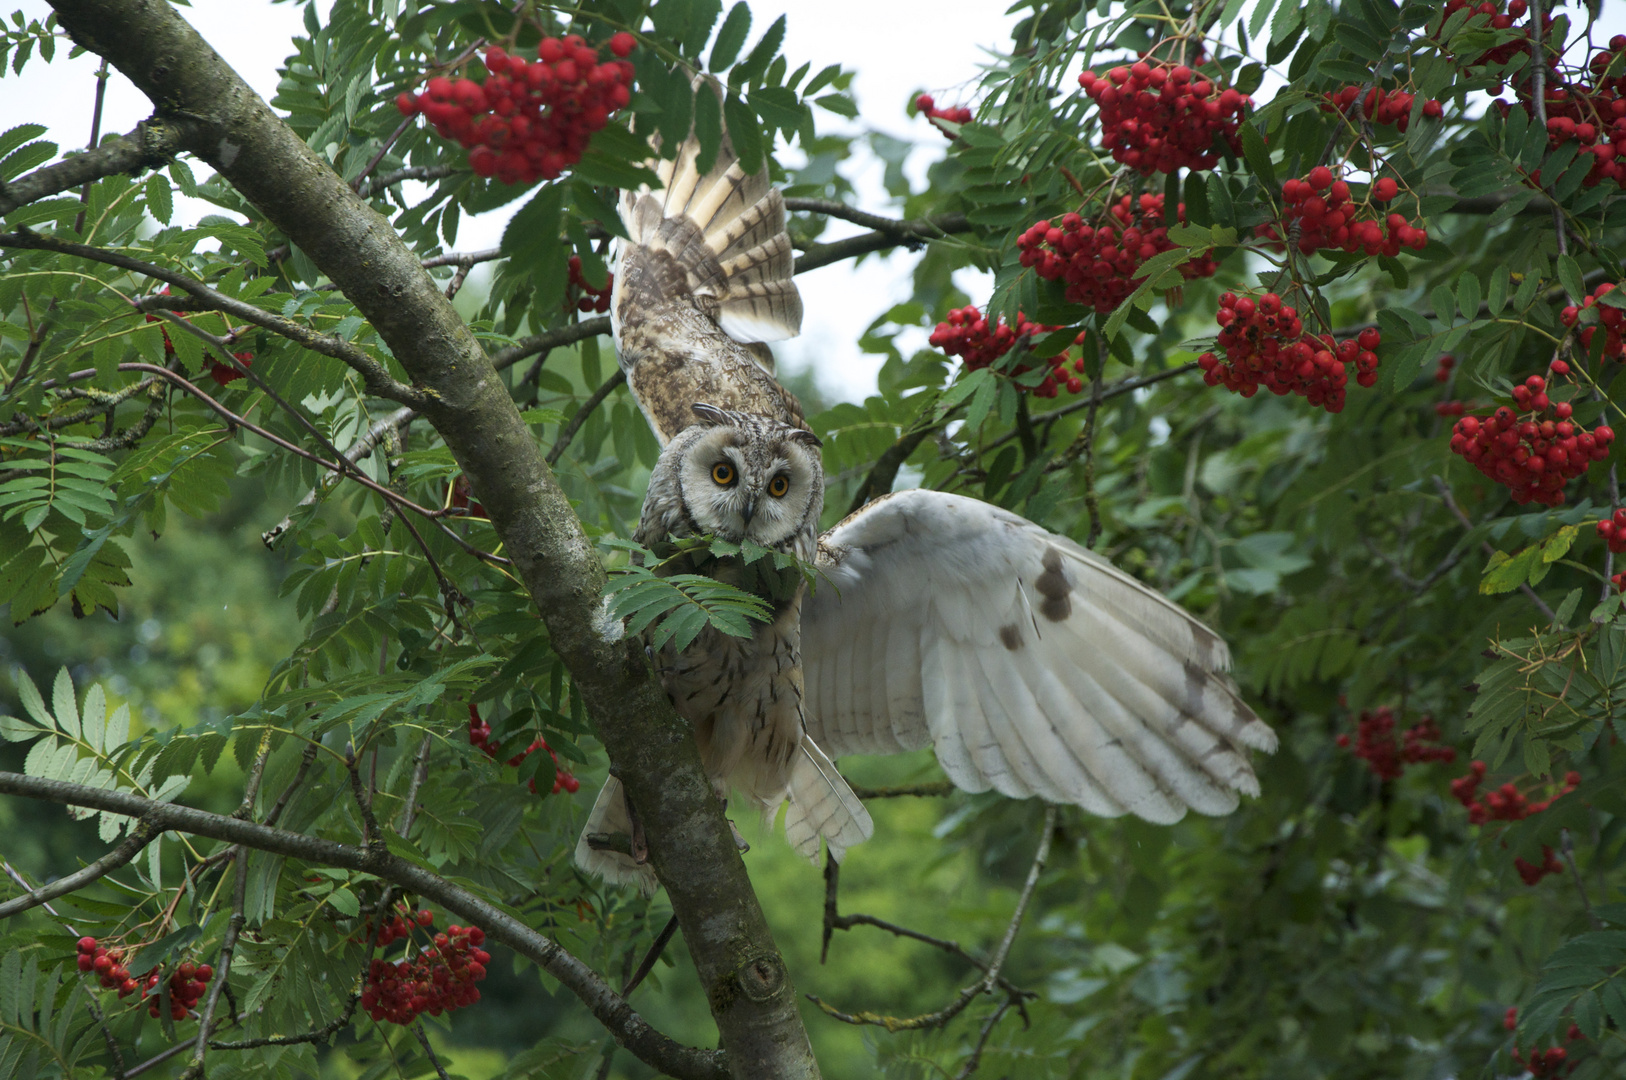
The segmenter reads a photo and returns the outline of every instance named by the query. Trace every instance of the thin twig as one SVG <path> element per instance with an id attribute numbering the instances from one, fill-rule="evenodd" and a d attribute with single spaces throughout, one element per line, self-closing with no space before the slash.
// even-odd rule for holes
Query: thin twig
<path id="1" fill-rule="evenodd" d="M 141 821 L 134 826 L 125 840 L 116 848 L 78 871 L 31 890 L 0 905 L 0 919 L 8 918 L 88 885 L 129 863 L 158 835 L 146 821 Z"/>
<path id="2" fill-rule="evenodd" d="M 95 94 L 90 137 L 87 144 L 87 151 L 95 151 L 99 141 L 109 68 L 109 60 L 104 56 L 96 75 L 97 83 Z M 76 216 L 74 230 L 77 235 L 83 235 L 91 188 L 94 181 L 88 179 L 81 188 L 80 199 L 81 208 Z"/>
<path id="3" fill-rule="evenodd" d="M 440 1080 L 450 1080 L 446 1071 L 432 1047 L 421 1019 L 413 1025 L 413 1031 L 427 1056 L 433 1065 Z"/>
<path id="4" fill-rule="evenodd" d="M 421 415 L 415 409 L 404 407 L 373 423 L 364 434 L 340 455 L 348 463 L 355 464 L 371 455 L 377 444 L 391 432 L 406 428 Z M 323 488 L 337 482 L 345 474 L 339 471 L 331 471 L 296 504 L 295 510 L 315 504 Z M 292 514 L 290 514 L 260 536 L 267 548 L 274 548 L 292 526 Z"/>
<path id="5" fill-rule="evenodd" d="M 1000 972 L 1018 933 L 1034 890 L 1047 862 L 1057 818 L 1057 806 L 1047 805 L 1038 848 L 1012 918 L 998 947 L 986 964 L 977 963 L 954 943 L 937 939 L 865 916 L 838 917 L 828 924 L 841 928 L 844 921 L 879 926 L 897 934 L 926 942 L 965 957 L 985 970 L 983 977 L 962 989 L 951 1003 L 938 1011 L 908 1018 L 900 1018 L 868 1012 L 847 1013 L 837 1009 L 813 995 L 806 996 L 829 1016 L 850 1024 L 882 1026 L 891 1032 L 937 1028 L 946 1024 L 966 1008 L 978 995 L 990 993 L 997 985 L 1017 1000 L 1035 995 L 1012 986 L 1000 976 Z M 830 919 L 834 906 L 832 895 L 836 878 L 827 868 L 826 919 Z"/>
<path id="6" fill-rule="evenodd" d="M 1574 843 L 1569 829 L 1565 828 L 1561 830 L 1560 851 L 1573 878 L 1586 915 L 1593 930 L 1602 930 L 1603 923 L 1594 911 L 1574 856 Z"/>
<path id="7" fill-rule="evenodd" d="M 630 996 L 631 992 L 638 987 L 651 971 L 678 928 L 678 921 L 675 913 L 655 938 L 636 969 L 620 991 L 620 996 L 624 999 Z"/>
<path id="8" fill-rule="evenodd" d="M 1476 527 L 1456 502 L 1449 487 L 1441 477 L 1433 476 L 1433 482 L 1447 508 L 1464 528 L 1470 531 Z M 1555 613 L 1534 591 L 1527 583 L 1521 583 L 1519 589 L 1550 623 L 1556 620 Z M 1481 541 L 1481 548 L 1487 556 L 1495 555 L 1497 549 L 1487 541 Z"/>
<path id="9" fill-rule="evenodd" d="M 394 144 L 415 121 L 415 114 L 404 117 L 393 132 L 384 140 L 377 151 L 360 172 L 350 183 L 351 190 L 358 192 L 366 178 L 374 170 Z"/>
<path id="10" fill-rule="evenodd" d="M 991 1033 L 1006 1013 L 1014 1006 L 1020 1006 L 1019 1000 L 1013 997 L 1008 997 L 984 1023 L 973 1051 L 953 1080 L 968 1080 L 980 1066 L 982 1056 Z"/>
<path id="11" fill-rule="evenodd" d="M 609 334 L 611 329 L 610 318 L 606 315 L 570 324 L 555 330 L 521 339 L 491 355 L 493 365 L 500 371 L 528 357 L 554 348 L 561 347 L 592 337 Z"/>
<path id="12" fill-rule="evenodd" d="M 383 365 L 357 346 L 337 337 L 320 333 L 295 322 L 214 290 L 183 274 L 111 251 L 85 245 L 62 241 L 22 228 L 13 233 L 0 233 L 0 247 L 51 251 L 117 267 L 161 281 L 186 292 L 211 307 L 289 339 L 310 350 L 340 361 L 361 375 L 369 393 L 421 409 L 431 400 L 427 395 L 394 379 Z"/>
<path id="13" fill-rule="evenodd" d="M 274 826 L 297 789 L 302 785 L 319 749 L 319 743 L 311 742 L 307 746 L 302 756 L 301 763 L 293 779 L 280 795 L 263 822 L 268 826 Z"/>
<path id="14" fill-rule="evenodd" d="M 561 428 L 559 433 L 546 456 L 547 463 L 550 467 L 554 465 L 592 412 L 617 388 L 626 382 L 626 374 L 619 369 L 590 396 L 583 403 Z"/>

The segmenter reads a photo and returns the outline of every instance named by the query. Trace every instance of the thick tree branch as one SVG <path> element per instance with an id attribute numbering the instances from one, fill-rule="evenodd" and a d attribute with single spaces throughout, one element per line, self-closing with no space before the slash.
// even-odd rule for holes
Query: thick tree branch
<path id="1" fill-rule="evenodd" d="M 0 183 L 0 217 L 27 204 L 111 175 L 137 172 L 165 164 L 201 134 L 202 126 L 191 118 L 160 116 L 141 122 L 133 131 L 87 151 L 71 155 L 56 163 L 39 169 L 8 183 Z"/>
<path id="2" fill-rule="evenodd" d="M 339 360 L 362 376 L 369 393 L 415 407 L 421 407 L 427 399 L 422 393 L 393 379 L 383 365 L 359 348 L 341 339 L 320 333 L 297 323 L 216 291 L 185 275 L 114 252 L 36 234 L 25 228 L 13 233 L 0 233 L 0 247 L 50 251 L 111 265 L 161 281 L 183 290 L 211 309 L 223 312 L 287 338 L 314 352 Z"/>
<path id="3" fill-rule="evenodd" d="M 154 832 L 175 831 L 213 839 L 314 864 L 363 872 L 427 898 L 483 928 L 487 934 L 533 961 L 574 992 L 622 1045 L 653 1066 L 680 1077 L 718 1078 L 725 1075 L 718 1053 L 681 1046 L 653 1029 L 597 974 L 555 942 L 477 896 L 385 850 L 356 847 L 173 804 L 159 802 L 123 792 L 0 771 L 0 793 L 136 816 L 150 822 Z"/>
<path id="4" fill-rule="evenodd" d="M 186 147 L 209 164 L 339 287 L 384 340 L 427 401 L 411 402 L 436 429 L 469 479 L 547 626 L 550 644 L 570 674 L 648 834 L 653 865 L 671 900 L 736 1077 L 809 1079 L 818 1075 L 792 986 L 698 755 L 689 726 L 680 720 L 650 671 L 640 642 L 624 639 L 600 617 L 603 565 L 508 392 L 477 340 L 395 230 L 280 120 L 164 0 L 52 0 L 61 23 L 78 44 L 105 57 L 150 98 L 203 120 L 207 133 Z M 506 915 L 481 904 L 507 935 L 523 929 Z M 704 1065 L 717 1072 L 716 1058 L 689 1050 L 696 1074 Z M 626 1005 L 609 995 L 598 1006 Z M 444 895 L 445 883 L 424 882 Z"/>

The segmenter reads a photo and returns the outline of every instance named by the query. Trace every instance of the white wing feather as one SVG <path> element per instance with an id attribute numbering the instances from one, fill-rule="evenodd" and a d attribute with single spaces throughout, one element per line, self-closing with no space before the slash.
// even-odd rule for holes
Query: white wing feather
<path id="1" fill-rule="evenodd" d="M 963 788 L 1075 804 L 1103 816 L 1129 812 L 1158 823 L 1178 820 L 1189 807 L 1207 814 L 1228 813 L 1242 794 L 1259 793 L 1247 751 L 1274 751 L 1277 737 L 1238 697 L 1224 673 L 1231 658 L 1223 641 L 1183 610 L 1093 553 L 1007 511 L 961 496 L 917 489 L 869 503 L 821 540 L 821 582 L 803 606 L 802 644 L 809 734 L 832 755 L 895 752 L 931 744 L 950 779 Z"/>

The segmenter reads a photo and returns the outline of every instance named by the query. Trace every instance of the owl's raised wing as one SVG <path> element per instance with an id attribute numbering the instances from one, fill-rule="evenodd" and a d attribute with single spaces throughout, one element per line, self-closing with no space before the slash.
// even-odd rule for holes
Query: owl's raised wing
<path id="1" fill-rule="evenodd" d="M 1240 793 L 1259 794 L 1247 751 L 1276 749 L 1276 736 L 1238 696 L 1225 675 L 1230 655 L 1224 642 L 1185 611 L 1086 549 L 993 505 L 946 493 L 913 489 L 871 502 L 821 537 L 821 579 L 803 607 L 802 644 L 809 734 L 833 757 L 849 753 L 891 753 L 931 744 L 948 778 L 964 789 L 1075 804 L 1103 816 L 1131 813 L 1161 824 L 1180 819 L 1188 807 L 1210 815 L 1234 810 Z"/>

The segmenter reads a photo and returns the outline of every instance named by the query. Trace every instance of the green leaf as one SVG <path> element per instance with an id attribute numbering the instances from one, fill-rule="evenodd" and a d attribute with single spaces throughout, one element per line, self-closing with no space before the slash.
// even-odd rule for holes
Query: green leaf
<path id="1" fill-rule="evenodd" d="M 1277 183 L 1274 167 L 1264 140 L 1252 121 L 1240 125 L 1241 139 L 1245 156 L 1250 169 L 1258 179 L 1261 185 L 1274 196 Z M 1270 0 L 1262 0 L 1259 8 L 1268 8 Z"/>
<path id="2" fill-rule="evenodd" d="M 741 169 L 748 175 L 754 174 L 761 166 L 764 150 L 762 130 L 755 115 L 747 104 L 739 98 L 730 93 L 723 103 L 728 132 L 732 138 Z"/>
<path id="3" fill-rule="evenodd" d="M 1478 277 L 1470 271 L 1464 271 L 1458 281 L 1457 294 L 1457 306 L 1463 317 L 1468 320 L 1478 319 L 1481 300 L 1481 289 Z"/>
<path id="4" fill-rule="evenodd" d="M 1572 302 L 1579 302 L 1580 298 L 1588 295 L 1589 290 L 1585 288 L 1583 275 L 1577 262 L 1569 255 L 1558 255 L 1556 261 L 1556 269 L 1559 280 L 1569 294 Z"/>
<path id="5" fill-rule="evenodd" d="M 716 74 L 732 65 L 745 41 L 750 29 L 752 16 L 746 0 L 739 0 L 730 10 L 717 34 L 708 62 L 708 70 Z"/>
<path id="6" fill-rule="evenodd" d="M 786 16 L 781 14 L 770 26 L 743 62 L 739 64 L 731 75 L 731 84 L 736 85 L 759 78 L 769 63 L 778 52 L 783 42 L 786 28 Z"/>
<path id="7" fill-rule="evenodd" d="M 173 214 L 173 205 L 169 181 L 162 173 L 153 173 L 145 183 L 144 190 L 149 210 L 160 223 L 168 226 Z"/>

